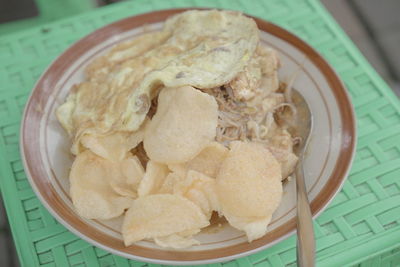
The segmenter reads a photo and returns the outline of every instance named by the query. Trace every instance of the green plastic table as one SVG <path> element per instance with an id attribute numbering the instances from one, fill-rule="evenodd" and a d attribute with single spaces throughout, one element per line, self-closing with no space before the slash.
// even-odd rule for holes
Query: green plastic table
<path id="1" fill-rule="evenodd" d="M 38 16 L 33 17 L 11 22 L 0 24 L 0 35 L 7 34 L 15 31 L 34 26 L 39 26 L 49 22 L 57 20 L 68 17 L 74 14 L 78 14 L 95 8 L 95 0 L 53 0 L 49 1 L 47 0 L 34 0 L 38 10 Z"/>
<path id="2" fill-rule="evenodd" d="M 341 191 L 327 209 L 314 221 L 317 243 L 317 266 L 400 266 L 400 104 L 397 98 L 372 68 L 318 1 L 314 0 L 261 0 L 257 1 L 235 0 L 176 0 L 172 1 L 154 0 L 135 0 L 107 6 L 73 17 L 13 34 L 0 36 L 0 185 L 12 232 L 22 266 L 116 266 L 120 267 L 157 266 L 149 264 L 128 260 L 95 247 L 74 235 L 56 221 L 41 204 L 31 189 L 23 169 L 18 146 L 21 115 L 28 96 L 35 82 L 51 61 L 76 40 L 104 25 L 122 18 L 158 9 L 195 6 L 235 9 L 274 22 L 295 33 L 315 47 L 334 66 L 350 92 L 356 111 L 358 127 L 358 141 L 357 154 L 350 175 Z M 293 236 L 268 249 L 253 255 L 230 262 L 212 265 L 228 267 L 241 266 L 245 267 L 296 266 L 295 240 Z"/>

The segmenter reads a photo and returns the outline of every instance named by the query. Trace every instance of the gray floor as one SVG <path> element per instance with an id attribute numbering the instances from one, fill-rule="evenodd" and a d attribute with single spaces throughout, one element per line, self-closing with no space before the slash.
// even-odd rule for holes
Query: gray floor
<path id="1" fill-rule="evenodd" d="M 1 267 L 5 267 L 10 266 L 10 267 L 19 266 L 18 257 L 17 257 L 11 234 L 6 216 L 6 213 L 4 209 L 3 204 L 1 197 L 0 198 L 0 265 Z"/>
<path id="2" fill-rule="evenodd" d="M 380 1 L 374 0 L 321 0 L 342 27 L 358 47 L 372 65 L 388 83 L 393 89 L 398 96 L 400 96 L 400 53 L 397 51 L 400 46 L 400 17 L 398 13 L 400 10 L 400 0 L 384 0 Z M 19 266 L 18 261 L 7 221 L 5 212 L 0 198 L 0 267 L 15 266 Z"/>
<path id="3" fill-rule="evenodd" d="M 398 47 L 400 47 L 400 18 L 399 14 L 400 8 L 400 0 L 395 0 L 320 0 L 322 2 L 364 55 L 371 64 L 386 81 L 396 94 L 400 97 L 400 55 Z"/>

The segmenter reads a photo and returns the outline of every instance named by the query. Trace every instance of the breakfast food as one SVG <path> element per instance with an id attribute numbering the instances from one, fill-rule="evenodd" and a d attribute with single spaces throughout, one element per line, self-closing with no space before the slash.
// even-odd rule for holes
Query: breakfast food
<path id="1" fill-rule="evenodd" d="M 287 115 L 295 112 L 287 86 L 278 80 L 279 58 L 274 50 L 261 44 L 256 23 L 250 18 L 233 11 L 205 11 L 191 10 L 169 18 L 161 31 L 148 32 L 134 39 L 119 44 L 87 66 L 85 81 L 73 86 L 66 100 L 57 110 L 57 118 L 72 140 L 71 153 L 76 156 L 70 172 L 70 196 L 78 214 L 87 219 L 109 219 L 123 216 L 122 235 L 126 246 L 145 239 L 152 240 L 161 247 L 180 249 L 199 244 L 195 235 L 208 225 L 213 213 L 224 216 L 230 225 L 245 233 L 249 242 L 265 235 L 273 213 L 279 205 L 282 195 L 282 181 L 292 173 L 297 162 L 293 149 L 296 139 L 288 131 Z"/>
<path id="2" fill-rule="evenodd" d="M 216 190 L 219 202 L 221 212 L 226 218 L 231 225 L 238 229 L 245 231 L 249 241 L 259 238 L 266 233 L 266 228 L 272 216 L 272 214 L 279 205 L 282 193 L 281 174 L 280 165 L 271 153 L 262 144 L 247 142 L 235 141 L 230 143 L 230 150 L 227 157 L 223 162 L 216 178 Z"/>
<path id="3" fill-rule="evenodd" d="M 108 178 L 116 175 L 118 176 L 122 175 L 118 167 L 114 166 L 114 163 L 97 156 L 88 149 L 77 156 L 72 166 L 70 174 L 70 194 L 78 214 L 89 219 L 110 219 L 121 215 L 125 209 L 129 208 L 131 201 L 130 197 L 123 196 L 114 191 L 110 184 Z M 113 171 L 117 169 L 117 173 Z"/>
<path id="4" fill-rule="evenodd" d="M 159 93 L 157 110 L 146 128 L 143 142 L 144 148 L 149 158 L 158 162 L 169 163 L 181 163 L 186 162 L 194 157 L 209 143 L 215 138 L 215 130 L 217 126 L 218 118 L 218 106 L 214 98 L 210 95 L 204 93 L 190 86 L 182 86 L 184 87 L 170 88 L 163 90 Z"/>
<path id="5" fill-rule="evenodd" d="M 137 241 L 149 238 L 159 238 L 165 242 L 172 236 L 182 239 L 188 239 L 186 243 L 192 244 L 197 242 L 191 239 L 193 235 L 199 232 L 201 228 L 208 226 L 209 222 L 199 207 L 189 200 L 178 195 L 170 194 L 153 194 L 135 199 L 126 214 L 122 229 L 125 244 L 129 245 Z M 180 240 L 180 244 L 184 240 Z"/>

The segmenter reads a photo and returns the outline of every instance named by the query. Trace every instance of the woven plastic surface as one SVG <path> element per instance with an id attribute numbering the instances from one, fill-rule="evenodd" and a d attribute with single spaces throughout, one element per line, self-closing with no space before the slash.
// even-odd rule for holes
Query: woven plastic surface
<path id="1" fill-rule="evenodd" d="M 31 189 L 23 170 L 18 147 L 19 125 L 24 105 L 34 83 L 50 62 L 73 42 L 103 25 L 128 16 L 163 8 L 198 6 L 235 9 L 276 23 L 299 35 L 323 54 L 334 67 L 344 81 L 352 97 L 356 110 L 358 126 L 358 145 L 356 158 L 349 179 L 329 207 L 315 222 L 318 266 L 399 266 L 400 225 L 400 103 L 396 97 L 366 61 L 317 0 L 265 0 L 261 1 L 229 0 L 177 0 L 173 1 L 151 0 L 136 0 L 110 6 L 68 19 L 0 38 L 0 181 L 2 192 L 22 266 L 104 266 L 133 267 L 154 265 L 131 261 L 108 253 L 91 245 L 69 232 L 52 217 L 41 204 Z M 226 263 L 211 265 L 228 267 L 241 266 L 296 266 L 295 237 L 292 237 L 266 250 L 248 257 Z"/>
<path id="2" fill-rule="evenodd" d="M 72 15 L 79 14 L 90 10 L 94 8 L 95 6 L 94 0 L 70 0 L 66 1 L 62 0 L 34 0 L 38 9 L 38 15 L 34 17 L 0 24 L 0 35 L 8 34 L 29 27 L 42 25 L 49 22 L 68 17 Z"/>
<path id="3" fill-rule="evenodd" d="M 354 266 L 355 267 L 393 267 L 400 266 L 400 248 L 397 248 L 381 254 Z"/>

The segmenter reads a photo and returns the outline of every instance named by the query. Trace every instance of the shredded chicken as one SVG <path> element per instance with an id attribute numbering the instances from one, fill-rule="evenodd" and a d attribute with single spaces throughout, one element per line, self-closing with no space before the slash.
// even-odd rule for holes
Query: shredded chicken
<path id="1" fill-rule="evenodd" d="M 271 82 L 271 77 L 277 78 L 278 61 L 274 51 L 268 50 L 268 54 L 262 49 L 258 48 L 257 51 L 264 51 L 263 53 L 257 52 L 254 57 L 262 55 L 268 55 L 270 61 L 257 59 L 234 79 L 231 83 L 219 87 L 201 90 L 215 97 L 219 107 L 219 113 L 216 140 L 226 146 L 232 141 L 238 140 L 258 142 L 264 144 L 274 155 L 282 165 L 283 178 L 287 178 L 294 168 L 297 161 L 297 158 L 293 152 L 293 147 L 301 141 L 299 137 L 292 137 L 286 129 L 292 125 L 290 119 L 297 113 L 296 108 L 291 99 L 291 86 L 294 80 L 290 80 L 288 84 L 283 83 Z M 269 62 L 269 64 L 265 65 L 265 62 Z"/>
<path id="2" fill-rule="evenodd" d="M 221 87 L 202 90 L 214 96 L 219 106 L 219 120 L 216 140 L 224 145 L 228 145 L 231 140 L 247 140 L 252 141 L 267 142 L 268 136 L 267 137 L 268 130 L 274 127 L 275 122 L 274 115 L 284 112 L 286 109 L 295 110 L 295 108 L 293 104 L 283 102 L 284 98 L 282 93 L 273 93 L 273 95 L 268 95 L 258 99 L 257 101 L 238 101 L 228 93 L 232 90 L 226 85 Z"/>

